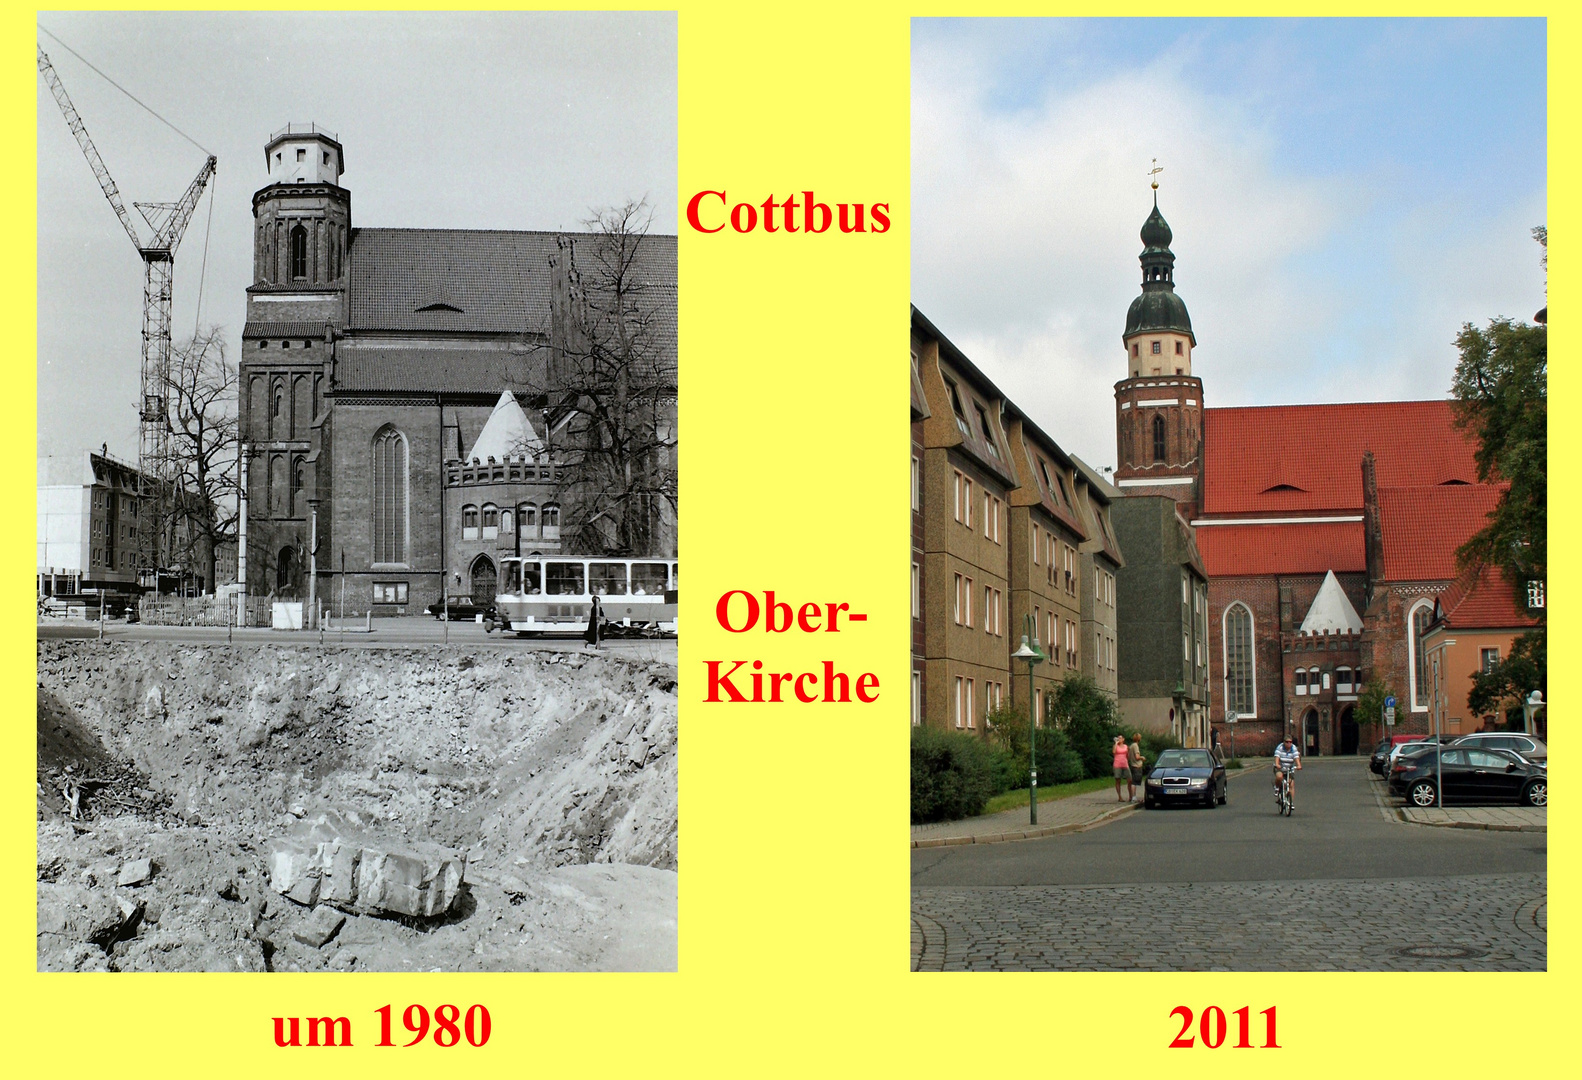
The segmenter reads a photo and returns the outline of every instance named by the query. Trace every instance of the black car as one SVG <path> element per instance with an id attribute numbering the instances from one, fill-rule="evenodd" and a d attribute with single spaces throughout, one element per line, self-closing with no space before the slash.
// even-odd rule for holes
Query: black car
<path id="1" fill-rule="evenodd" d="M 1438 798 L 1438 783 L 1443 782 L 1443 803 L 1514 802 L 1532 806 L 1547 806 L 1547 771 L 1513 754 L 1469 746 L 1448 746 L 1439 751 L 1421 755 L 1413 760 L 1411 769 L 1391 778 L 1391 790 L 1403 795 L 1410 805 L 1425 807 L 1436 805 Z"/>
<path id="2" fill-rule="evenodd" d="M 474 621 L 479 614 L 492 617 L 495 610 L 494 605 L 479 606 L 470 595 L 448 597 L 448 616 L 450 621 Z M 428 606 L 427 612 L 439 620 L 441 614 L 442 604 L 437 602 Z"/>
<path id="3" fill-rule="evenodd" d="M 1387 736 L 1375 746 L 1370 757 L 1369 766 L 1372 772 L 1379 775 L 1384 775 L 1390 752 L 1395 744 L 1394 740 Z"/>
<path id="4" fill-rule="evenodd" d="M 1148 810 L 1163 804 L 1196 804 L 1212 807 L 1227 802 L 1228 782 L 1225 768 L 1207 749 L 1172 749 L 1162 751 L 1144 783 L 1144 805 Z"/>

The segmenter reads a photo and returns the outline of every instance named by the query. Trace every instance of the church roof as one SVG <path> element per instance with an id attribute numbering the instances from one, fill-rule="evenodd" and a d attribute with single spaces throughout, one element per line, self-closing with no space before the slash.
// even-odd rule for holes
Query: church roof
<path id="1" fill-rule="evenodd" d="M 1366 568 L 1363 524 L 1358 522 L 1320 522 L 1295 524 L 1200 526 L 1195 531 L 1207 572 L 1211 578 L 1335 572 L 1364 572 Z"/>
<path id="2" fill-rule="evenodd" d="M 1203 419 L 1204 465 L 1202 510 L 1205 515 L 1237 515 L 1268 512 L 1361 511 L 1363 504 L 1361 461 L 1365 449 L 1374 451 L 1379 487 L 1477 484 L 1473 445 L 1454 425 L 1450 400 L 1204 409 Z"/>
<path id="3" fill-rule="evenodd" d="M 1393 582 L 1453 580 L 1457 575 L 1456 549 L 1487 524 L 1487 516 L 1500 499 L 1501 489 L 1492 485 L 1442 486 L 1386 488 L 1381 485 L 1379 492 L 1380 521 L 1383 537 L 1383 578 Z"/>
<path id="4" fill-rule="evenodd" d="M 471 462 L 503 461 L 513 457 L 531 457 L 543 449 L 543 444 L 512 392 L 506 388 L 502 393 L 484 426 L 464 460 Z"/>
<path id="5" fill-rule="evenodd" d="M 1329 632 L 1350 633 L 1360 633 L 1363 629 L 1362 620 L 1341 587 L 1334 573 L 1331 569 L 1326 575 L 1314 600 L 1299 629 L 1302 634 L 1324 634 Z"/>
<path id="6" fill-rule="evenodd" d="M 1476 576 L 1464 575 L 1440 597 L 1436 614 L 1450 627 L 1466 630 L 1479 629 L 1524 629 L 1538 625 L 1538 620 L 1518 605 L 1515 592 L 1497 568 L 1489 566 Z"/>
<path id="7" fill-rule="evenodd" d="M 550 256 L 557 251 L 557 237 L 568 236 L 576 246 L 593 241 L 595 234 L 492 230 L 357 228 L 351 234 L 348 287 L 350 331 L 449 331 L 473 333 L 549 333 L 551 298 Z M 675 329 L 676 236 L 648 234 L 637 251 L 635 270 L 651 286 L 661 310 L 656 335 L 673 341 Z"/>
<path id="8" fill-rule="evenodd" d="M 544 385 L 548 349 L 525 354 L 502 349 L 465 350 L 436 348 L 424 349 L 343 347 L 338 351 L 333 390 L 336 394 L 378 392 L 408 393 L 497 394 L 503 385 Z"/>

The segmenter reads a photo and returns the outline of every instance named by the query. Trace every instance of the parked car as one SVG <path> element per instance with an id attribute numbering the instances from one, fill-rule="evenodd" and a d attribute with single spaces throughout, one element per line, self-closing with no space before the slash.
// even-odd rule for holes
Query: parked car
<path id="1" fill-rule="evenodd" d="M 495 610 L 494 605 L 481 606 L 476 603 L 471 596 L 461 595 L 448 597 L 448 617 L 450 621 L 474 621 L 479 614 L 483 614 L 486 618 L 493 617 Z M 441 617 L 442 604 L 437 602 L 428 606 L 427 611 L 437 619 Z"/>
<path id="2" fill-rule="evenodd" d="M 1228 781 L 1224 765 L 1216 760 L 1208 749 L 1170 749 L 1162 751 L 1144 783 L 1144 808 L 1152 809 L 1162 804 L 1182 803 L 1203 805 L 1212 808 L 1227 801 Z"/>
<path id="3" fill-rule="evenodd" d="M 1419 758 L 1436 750 L 1441 743 L 1432 738 L 1414 740 L 1399 747 L 1389 762 L 1385 776 L 1392 792 L 1399 793 L 1398 785 L 1402 777 L 1413 768 Z"/>
<path id="4" fill-rule="evenodd" d="M 1547 767 L 1547 745 L 1534 736 L 1511 732 L 1481 732 L 1462 736 L 1451 741 L 1450 745 L 1476 746 L 1480 748 L 1514 752 L 1524 759 L 1540 766 Z"/>
<path id="5" fill-rule="evenodd" d="M 1387 777 L 1388 773 L 1388 766 L 1393 750 L 1404 743 L 1422 741 L 1425 737 L 1421 735 L 1391 735 L 1381 739 L 1374 749 L 1370 758 L 1370 768 L 1374 773 Z"/>
<path id="6" fill-rule="evenodd" d="M 1437 751 L 1415 757 L 1409 770 L 1401 776 L 1400 790 L 1409 804 L 1422 807 L 1435 805 L 1438 798 L 1438 783 L 1443 782 L 1443 803 L 1516 802 L 1531 806 L 1547 806 L 1547 774 L 1545 770 L 1510 753 L 1467 746 L 1447 746 Z M 1397 786 L 1392 776 L 1392 790 Z"/>

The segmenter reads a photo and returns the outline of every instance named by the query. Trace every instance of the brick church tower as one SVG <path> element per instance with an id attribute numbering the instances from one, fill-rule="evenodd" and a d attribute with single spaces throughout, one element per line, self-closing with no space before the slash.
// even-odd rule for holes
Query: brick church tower
<path id="1" fill-rule="evenodd" d="M 1114 483 L 1129 494 L 1172 495 L 1189 521 L 1201 504 L 1202 384 L 1192 373 L 1192 352 L 1195 340 L 1186 306 L 1174 290 L 1172 234 L 1157 205 L 1157 182 L 1153 183 L 1155 205 L 1141 229 L 1142 292 L 1129 307 L 1123 341 L 1126 350 L 1127 376 L 1116 384 L 1118 458 Z"/>

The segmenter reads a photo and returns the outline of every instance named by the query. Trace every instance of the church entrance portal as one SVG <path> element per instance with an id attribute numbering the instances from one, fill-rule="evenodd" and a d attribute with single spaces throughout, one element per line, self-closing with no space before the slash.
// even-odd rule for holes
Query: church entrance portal
<path id="1" fill-rule="evenodd" d="M 1340 754 L 1352 755 L 1359 752 L 1359 728 L 1354 718 L 1354 708 L 1348 705 L 1341 714 L 1340 723 Z"/>
<path id="2" fill-rule="evenodd" d="M 494 604 L 497 593 L 497 572 L 495 566 L 487 556 L 479 555 L 472 565 L 471 570 L 472 598 L 475 604 L 485 607 Z"/>
<path id="3" fill-rule="evenodd" d="M 1319 720 L 1317 711 L 1310 708 L 1304 716 L 1303 727 L 1305 735 L 1303 747 L 1303 753 L 1307 756 L 1317 756 L 1319 752 Z"/>

